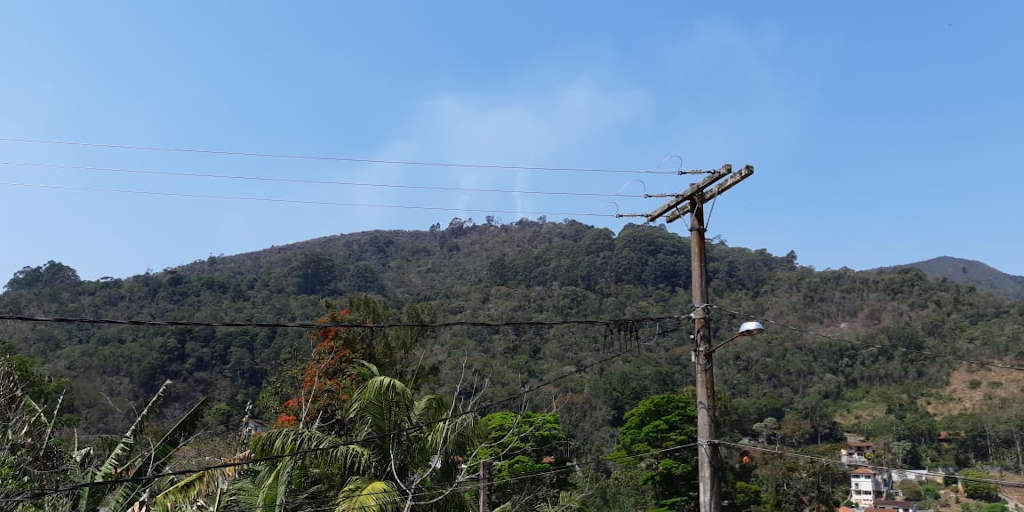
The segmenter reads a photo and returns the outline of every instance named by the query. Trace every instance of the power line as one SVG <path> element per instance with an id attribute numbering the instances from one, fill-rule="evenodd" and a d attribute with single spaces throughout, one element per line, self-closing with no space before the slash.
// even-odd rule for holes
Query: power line
<path id="1" fill-rule="evenodd" d="M 510 478 L 501 480 L 496 480 L 490 484 L 496 487 L 517 481 L 572 470 L 578 470 L 581 466 L 590 465 L 597 465 L 600 461 L 596 461 L 586 464 L 576 464 L 568 465 L 558 468 L 548 469 L 520 474 Z M 473 478 L 465 480 L 462 484 L 453 486 L 449 485 L 443 485 L 423 486 L 415 493 L 401 497 L 402 501 L 411 497 L 420 497 L 435 494 L 440 491 L 451 492 L 458 490 L 466 491 L 467 484 L 475 483 Z M 606 458 L 617 462 L 628 459 L 634 459 L 696 447 L 700 443 L 689 443 L 641 453 L 613 455 Z M 13 498 L 0 501 L 14 502 L 31 501 L 50 495 L 77 490 L 76 488 L 49 491 L 37 494 L 35 497 Z M 359 496 L 366 496 L 386 494 L 391 494 L 391 491 L 375 491 L 371 493 L 364 493 Z M 196 473 L 210 470 L 205 469 L 193 472 Z M 142 479 L 137 478 L 127 480 L 138 481 Z M 113 480 L 106 483 L 114 484 Z"/>
<path id="2" fill-rule="evenodd" d="M 173 171 L 148 169 L 100 167 L 80 165 L 27 162 L 0 161 L 0 165 L 9 166 L 34 167 L 145 175 L 224 179 L 301 184 L 331 185 L 415 190 L 451 191 L 534 195 L 636 198 L 645 197 L 641 194 L 599 193 L 560 191 L 548 191 L 494 188 L 486 188 L 389 184 L 305 178 L 265 177 L 257 176 L 237 175 L 190 171 Z"/>
<path id="3" fill-rule="evenodd" d="M 436 211 L 495 214 L 562 216 L 571 217 L 604 217 L 615 218 L 615 214 L 591 212 L 554 212 L 515 210 L 458 208 L 411 205 L 303 200 L 247 196 L 181 193 L 125 189 L 39 184 L 19 182 L 0 182 L 0 185 L 6 186 L 87 192 L 109 192 L 129 194 L 200 199 L 235 200 L 323 206 L 346 207 L 362 207 Z"/>
<path id="4" fill-rule="evenodd" d="M 705 171 L 666 171 L 639 169 L 622 169 L 532 166 L 498 164 L 460 163 L 437 161 L 428 161 L 362 158 L 337 156 L 246 152 L 195 148 L 95 143 L 76 141 L 37 139 L 10 137 L 0 137 L 0 142 L 63 145 L 95 148 L 163 152 L 173 152 L 282 159 L 290 159 L 349 162 L 355 163 L 437 167 L 507 170 L 561 172 L 598 173 L 674 175 L 682 173 L 701 172 Z"/>
<path id="5" fill-rule="evenodd" d="M 197 468 L 171 471 L 138 477 L 115 479 L 93 482 L 85 482 L 52 489 L 38 489 L 27 493 L 34 493 L 32 499 L 36 499 L 50 495 L 87 488 L 122 484 L 132 482 L 144 482 L 166 477 L 189 475 L 214 470 L 245 466 L 326 451 L 349 445 L 386 438 L 394 435 L 415 432 L 428 426 L 460 418 L 469 415 L 476 414 L 519 399 L 529 394 L 543 389 L 555 383 L 585 372 L 594 367 L 627 354 L 629 352 L 619 352 L 542 382 L 499 400 L 483 404 L 468 410 L 407 428 L 351 440 L 328 446 L 295 451 L 289 453 L 218 464 Z"/>
<path id="6" fill-rule="evenodd" d="M 745 449 L 803 459 L 830 465 L 840 465 L 848 467 L 850 464 L 845 463 L 840 460 L 823 457 L 804 454 L 790 451 L 767 448 L 718 440 L 714 440 L 713 443 Z M 953 474 L 938 473 L 934 472 L 915 470 L 920 473 L 930 476 L 956 478 L 960 480 L 992 484 L 1003 486 L 1024 488 L 1024 482 L 1019 482 L 961 476 Z M 860 464 L 853 464 L 859 467 L 866 467 L 872 469 L 887 471 L 908 471 L 904 469 L 878 465 Z"/>
<path id="7" fill-rule="evenodd" d="M 543 321 L 516 321 L 498 322 L 476 321 L 457 321 L 433 323 L 397 322 L 383 323 L 303 323 L 281 322 L 208 322 L 204 321 L 117 319 L 73 317 L 49 317 L 8 314 L 0 314 L 0 320 L 41 323 L 93 324 L 106 325 L 121 325 L 159 327 L 225 327 L 319 329 L 336 327 L 362 329 L 426 328 L 481 327 L 489 328 L 512 327 L 549 327 L 575 325 L 612 326 L 628 324 L 647 323 L 679 319 L 680 315 L 655 316 L 611 319 L 574 319 Z"/>
<path id="8" fill-rule="evenodd" d="M 807 330 L 770 319 L 760 318 L 763 323 L 774 325 L 799 333 L 810 336 L 814 336 L 833 341 L 860 345 L 881 350 L 894 350 L 903 352 L 924 354 L 929 356 L 946 358 L 965 363 L 1008 369 L 1019 371 L 1024 371 L 1024 367 L 999 362 L 969 359 L 960 358 L 950 355 L 923 349 L 913 349 L 904 347 L 880 345 L 842 338 L 824 333 Z M 751 318 L 757 318 L 757 316 L 734 310 L 718 305 L 707 305 L 736 316 Z"/>

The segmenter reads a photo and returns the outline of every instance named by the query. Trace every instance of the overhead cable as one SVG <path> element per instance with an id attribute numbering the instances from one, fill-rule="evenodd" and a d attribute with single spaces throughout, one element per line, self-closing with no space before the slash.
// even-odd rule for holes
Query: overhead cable
<path id="1" fill-rule="evenodd" d="M 109 192 L 127 194 L 200 199 L 234 200 L 322 206 L 347 207 L 360 207 L 415 210 L 493 214 L 534 215 L 576 217 L 605 217 L 614 218 L 616 214 L 592 212 L 507 210 L 500 209 L 459 208 L 413 205 L 347 202 L 322 201 L 264 197 L 181 193 L 112 188 L 88 187 L 42 184 L 18 182 L 0 182 L 0 185 L 7 186 L 87 192 Z"/>
<path id="2" fill-rule="evenodd" d="M 446 186 L 390 184 L 308 178 L 269 177 L 190 171 L 175 171 L 148 169 L 105 167 L 65 164 L 0 161 L 0 166 L 33 167 L 145 175 L 222 179 L 301 184 L 326 185 L 398 189 L 492 193 L 503 193 L 533 195 L 638 198 L 645 196 L 641 194 L 599 193 L 564 191 L 549 191 L 495 188 L 458 187 Z"/>
<path id="3" fill-rule="evenodd" d="M 759 321 L 805 335 L 818 337 L 832 341 L 853 344 L 881 350 L 892 350 L 911 353 L 917 353 L 936 357 L 940 357 L 971 364 L 1015 370 L 1024 372 L 1024 367 L 1000 362 L 960 358 L 955 356 L 925 349 L 917 349 L 888 345 L 881 345 L 843 338 L 824 333 L 804 329 L 770 319 L 760 318 Z M 758 318 L 756 316 L 715 304 L 709 306 L 739 317 Z"/>
<path id="4" fill-rule="evenodd" d="M 31 499 L 53 494 L 94 487 L 117 485 L 125 483 L 150 481 L 165 477 L 189 475 L 214 470 L 245 466 L 332 450 L 344 446 L 387 438 L 399 434 L 405 434 L 422 430 L 428 426 L 445 422 L 470 415 L 493 410 L 497 407 L 517 400 L 529 394 L 543 389 L 555 383 L 585 372 L 594 367 L 628 354 L 628 352 L 618 352 L 560 375 L 496 401 L 489 402 L 458 413 L 403 429 L 364 437 L 351 439 L 328 446 L 299 450 L 289 453 L 229 462 L 197 468 L 178 470 L 149 475 L 92 482 L 84 482 L 56 488 L 42 489 L 27 492 Z"/>
<path id="5" fill-rule="evenodd" d="M 505 485 L 517 481 L 572 470 L 578 470 L 581 465 L 573 464 L 568 464 L 562 467 L 519 474 L 513 477 L 493 481 L 490 485 L 494 487 Z M 403 496 L 402 500 L 411 497 L 420 497 L 437 494 L 439 492 L 447 491 L 451 492 L 468 490 L 469 484 L 475 483 L 476 479 L 468 479 L 461 484 L 453 486 L 449 485 L 436 485 L 420 487 L 414 494 Z M 606 457 L 606 459 L 618 462 L 671 452 L 696 447 L 699 443 L 690 443 L 634 454 L 619 454 Z M 45 496 L 76 490 L 78 488 L 63 488 L 59 490 L 39 490 L 31 497 L 12 498 L 0 501 L 29 501 L 38 499 Z M 376 491 L 360 495 L 364 496 L 390 494 L 394 491 Z M 211 469 L 202 469 L 194 472 L 208 471 Z M 598 464 L 596 460 L 589 465 Z M 139 481 L 138 477 L 131 481 Z M 107 482 L 113 484 L 113 480 Z"/>
<path id="6" fill-rule="evenodd" d="M 483 321 L 458 321 L 431 323 L 405 322 L 370 323 L 343 323 L 253 322 L 218 322 L 174 320 L 109 319 L 103 318 L 67 317 L 51 317 L 10 314 L 0 314 L 0 320 L 41 323 L 58 323 L 114 325 L 178 327 L 225 327 L 319 329 L 332 327 L 360 329 L 429 328 L 476 327 L 498 328 L 503 327 L 549 327 L 573 325 L 611 326 L 631 323 L 648 323 L 678 319 L 681 315 L 652 316 L 612 319 L 571 319 L 544 321 L 534 320 L 495 322 Z"/>
<path id="7" fill-rule="evenodd" d="M 719 440 L 715 440 L 711 443 L 744 449 L 802 459 L 823 464 L 832 465 L 865 467 L 873 470 L 892 471 L 910 471 L 904 469 L 878 465 L 864 464 L 848 464 L 838 459 L 809 455 L 790 451 L 760 447 L 755 445 L 736 443 Z M 953 474 L 930 472 L 926 470 L 913 470 L 919 474 L 923 474 L 928 476 L 956 478 L 963 481 L 978 482 L 1003 486 L 1024 488 L 1024 482 L 970 477 Z"/>
<path id="8" fill-rule="evenodd" d="M 95 148 L 163 152 L 172 152 L 281 159 L 290 159 L 349 162 L 356 163 L 435 167 L 506 170 L 593 173 L 646 174 L 676 175 L 680 171 L 669 171 L 638 169 L 624 169 L 534 166 L 480 163 L 463 163 L 436 161 L 358 158 L 354 157 L 299 154 L 287 154 L 233 151 L 197 148 L 138 145 L 94 143 L 79 141 L 36 139 L 16 137 L 0 137 L 0 142 L 75 146 Z"/>

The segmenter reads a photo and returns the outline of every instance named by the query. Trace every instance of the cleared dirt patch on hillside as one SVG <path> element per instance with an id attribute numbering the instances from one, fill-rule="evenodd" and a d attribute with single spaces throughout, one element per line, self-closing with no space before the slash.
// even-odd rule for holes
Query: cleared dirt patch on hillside
<path id="1" fill-rule="evenodd" d="M 941 417 L 975 410 L 986 402 L 1002 398 L 1021 397 L 1024 393 L 1024 372 L 1003 368 L 978 367 L 966 364 L 960 366 L 951 374 L 948 385 L 939 392 L 930 393 L 919 400 L 920 405 L 934 415 Z"/>
<path id="2" fill-rule="evenodd" d="M 862 400 L 841 408 L 835 414 L 834 419 L 842 427 L 848 430 L 853 428 L 857 425 L 885 414 L 886 408 L 885 404 L 880 403 L 867 400 Z"/>

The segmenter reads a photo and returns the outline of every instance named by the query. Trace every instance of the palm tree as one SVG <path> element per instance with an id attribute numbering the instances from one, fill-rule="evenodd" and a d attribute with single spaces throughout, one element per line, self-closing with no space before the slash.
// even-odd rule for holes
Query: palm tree
<path id="1" fill-rule="evenodd" d="M 264 511 L 286 512 L 330 503 L 336 512 L 465 511 L 470 509 L 464 496 L 469 468 L 462 462 L 470 459 L 470 452 L 478 443 L 481 432 L 476 414 L 458 414 L 456 399 L 449 402 L 434 394 L 415 399 L 410 388 L 397 379 L 381 375 L 373 365 L 368 365 L 371 376 L 350 400 L 347 417 L 354 436 L 347 440 L 312 429 L 274 429 L 253 440 L 252 449 L 254 458 L 282 457 L 262 466 L 255 476 L 233 486 L 233 499 Z"/>

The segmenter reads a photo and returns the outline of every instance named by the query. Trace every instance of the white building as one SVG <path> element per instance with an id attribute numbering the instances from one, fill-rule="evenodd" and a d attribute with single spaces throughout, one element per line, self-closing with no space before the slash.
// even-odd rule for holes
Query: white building
<path id="1" fill-rule="evenodd" d="M 919 512 L 916 504 L 917 503 L 899 500 L 876 500 L 873 506 L 877 509 L 900 512 Z"/>
<path id="2" fill-rule="evenodd" d="M 887 481 L 874 471 L 865 467 L 861 467 L 851 472 L 851 493 L 850 500 L 859 508 L 868 508 L 873 507 L 876 499 L 883 499 L 889 487 Z"/>
<path id="3" fill-rule="evenodd" d="M 843 463 L 849 465 L 865 465 L 869 464 L 869 457 L 872 452 L 874 447 L 872 443 L 863 441 L 855 441 L 849 443 L 848 447 L 840 450 L 840 458 Z"/>
<path id="4" fill-rule="evenodd" d="M 907 480 L 921 482 L 932 480 L 927 470 L 917 470 L 895 469 L 890 471 L 890 475 L 892 479 L 893 483 L 895 483 Z M 941 483 L 941 476 L 939 480 Z"/>

